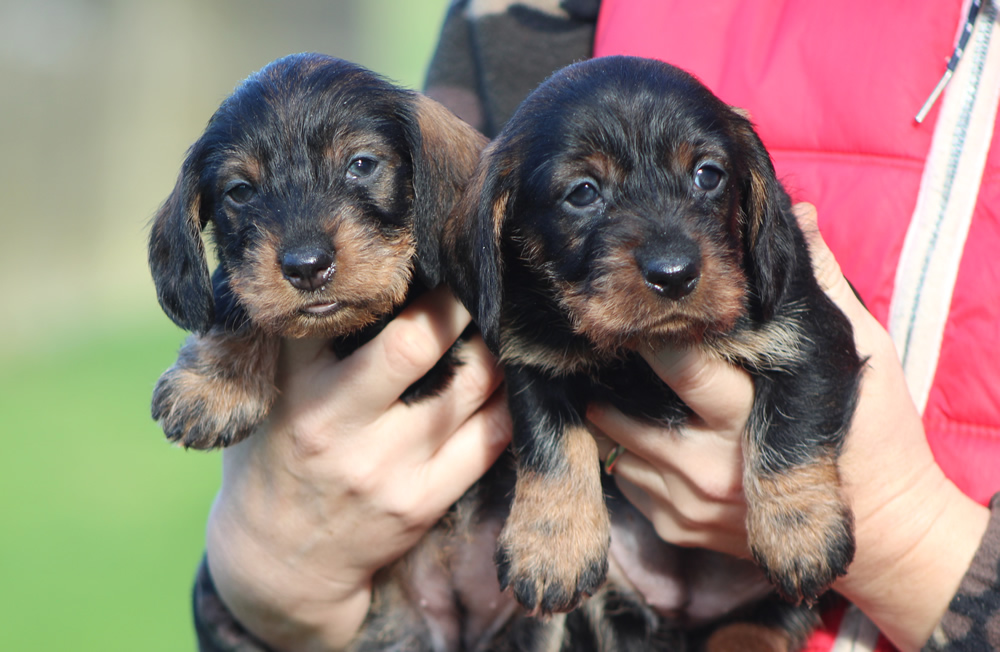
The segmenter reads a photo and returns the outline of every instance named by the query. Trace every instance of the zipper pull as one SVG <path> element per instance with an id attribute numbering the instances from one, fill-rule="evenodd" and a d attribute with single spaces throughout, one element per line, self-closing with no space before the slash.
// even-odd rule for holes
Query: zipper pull
<path id="1" fill-rule="evenodd" d="M 967 16 L 963 24 L 962 31 L 955 49 L 946 67 L 946 71 L 914 118 L 917 123 L 922 123 L 933 106 L 936 102 L 951 79 L 964 52 L 973 31 L 975 23 L 981 8 L 982 0 L 972 0 Z"/>

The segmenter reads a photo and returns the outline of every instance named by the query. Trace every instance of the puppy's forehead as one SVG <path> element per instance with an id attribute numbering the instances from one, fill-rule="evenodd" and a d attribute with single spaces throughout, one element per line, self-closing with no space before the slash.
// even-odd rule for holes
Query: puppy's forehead
<path id="1" fill-rule="evenodd" d="M 367 69 L 347 61 L 321 55 L 292 55 L 273 62 L 241 84 L 234 93 L 234 98 L 245 94 L 251 102 L 257 96 L 277 107 L 283 106 L 294 113 L 326 109 L 332 112 L 357 110 L 366 107 L 373 113 L 392 112 L 407 93 L 391 84 L 388 80 Z"/>
<path id="2" fill-rule="evenodd" d="M 274 153 L 293 144 L 321 150 L 336 141 L 349 148 L 381 147 L 402 147 L 405 140 L 403 123 L 410 119 L 411 100 L 408 92 L 394 86 L 370 71 L 345 61 L 318 55 L 296 55 L 275 61 L 243 82 L 223 104 L 213 117 L 206 135 L 212 134 L 221 146 L 241 148 L 251 153 L 266 151 Z"/>
<path id="3" fill-rule="evenodd" d="M 554 75 L 523 104 L 519 112 L 526 119 L 520 123 L 527 133 L 520 134 L 520 139 L 534 148 L 563 152 L 567 157 L 597 151 L 615 159 L 623 161 L 638 154 L 681 155 L 694 156 L 698 150 L 708 150 L 724 154 L 732 137 L 732 122 L 729 108 L 689 74 L 664 63 L 630 57 L 609 57 L 575 64 Z"/>

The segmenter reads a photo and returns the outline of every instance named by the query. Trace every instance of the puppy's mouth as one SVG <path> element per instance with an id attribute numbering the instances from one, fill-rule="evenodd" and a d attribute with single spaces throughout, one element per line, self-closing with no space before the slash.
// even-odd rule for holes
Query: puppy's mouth
<path id="1" fill-rule="evenodd" d="M 338 302 L 321 302 L 308 305 L 299 310 L 300 313 L 310 316 L 323 317 L 331 315 L 337 312 L 342 306 L 342 304 Z"/>

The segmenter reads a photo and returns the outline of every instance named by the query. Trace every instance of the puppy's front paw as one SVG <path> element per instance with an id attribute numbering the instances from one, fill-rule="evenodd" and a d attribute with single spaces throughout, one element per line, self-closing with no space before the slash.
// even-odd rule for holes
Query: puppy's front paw
<path id="1" fill-rule="evenodd" d="M 824 460 L 808 465 L 789 469 L 768 477 L 758 479 L 756 496 L 749 501 L 748 532 L 750 547 L 754 557 L 778 591 L 789 601 L 813 604 L 838 577 L 845 574 L 855 552 L 852 513 L 841 497 L 835 462 Z"/>
<path id="2" fill-rule="evenodd" d="M 500 535 L 495 557 L 501 589 L 510 587 L 516 600 L 532 614 L 539 615 L 570 611 L 603 584 L 608 570 L 608 551 L 610 543 L 610 520 L 599 489 L 595 499 L 592 491 L 574 491 L 574 482 L 565 483 L 532 473 L 531 477 L 519 478 L 511 512 Z"/>
<path id="3" fill-rule="evenodd" d="M 174 366 L 161 376 L 154 389 L 151 410 L 153 419 L 159 422 L 169 440 L 176 442 L 187 448 L 210 449 L 228 446 L 242 440 L 266 417 L 270 402 L 260 395 L 225 379 L 201 375 L 190 369 Z"/>

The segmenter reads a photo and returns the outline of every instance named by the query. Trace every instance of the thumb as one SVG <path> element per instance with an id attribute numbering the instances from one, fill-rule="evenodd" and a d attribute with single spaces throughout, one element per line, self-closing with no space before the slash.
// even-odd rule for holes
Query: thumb
<path id="1" fill-rule="evenodd" d="M 833 254 L 823 239 L 818 227 L 818 214 L 814 205 L 803 202 L 795 205 L 792 210 L 805 237 L 811 258 L 814 274 L 821 288 L 852 320 L 861 313 L 867 313 L 853 289 L 848 282 Z"/>
<path id="2" fill-rule="evenodd" d="M 642 351 L 641 355 L 654 371 L 710 429 L 741 429 L 752 404 L 754 395 L 752 380 L 746 372 L 717 357 L 709 355 L 700 347 L 666 348 L 655 351 Z"/>

